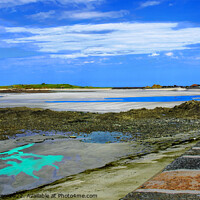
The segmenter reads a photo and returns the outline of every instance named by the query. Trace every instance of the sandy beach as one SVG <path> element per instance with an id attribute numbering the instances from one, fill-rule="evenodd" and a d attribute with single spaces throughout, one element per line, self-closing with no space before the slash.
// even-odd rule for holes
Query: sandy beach
<path id="1" fill-rule="evenodd" d="M 11 94 L 1 94 L 0 103 L 0 108 L 11 107 L 20 107 L 24 106 L 34 108 L 41 108 L 54 110 L 59 111 L 72 111 L 95 112 L 103 113 L 110 112 L 116 112 L 127 111 L 131 109 L 147 108 L 150 109 L 157 107 L 172 107 L 176 105 L 179 105 L 184 102 L 122 102 L 108 102 L 82 103 L 73 102 L 69 103 L 46 103 L 46 101 L 60 101 L 93 100 L 102 100 L 106 98 L 131 97 L 139 97 L 162 96 L 179 96 L 196 95 L 200 95 L 200 89 L 181 90 L 183 89 L 178 90 L 170 89 L 148 90 L 111 90 L 107 89 L 107 90 L 102 89 L 98 90 L 83 90 L 85 89 L 78 90 L 72 89 L 74 90 L 62 90 L 62 92 L 58 91 L 54 93 L 44 93 L 46 94 L 39 93 L 27 94 L 23 93 Z"/>

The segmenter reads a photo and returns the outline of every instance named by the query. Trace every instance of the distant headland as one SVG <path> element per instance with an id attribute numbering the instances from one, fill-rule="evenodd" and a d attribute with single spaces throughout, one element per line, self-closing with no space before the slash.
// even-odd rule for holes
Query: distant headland
<path id="1" fill-rule="evenodd" d="M 68 84 L 49 84 L 44 83 L 40 84 L 21 84 L 5 86 L 0 86 L 0 93 L 19 93 L 23 92 L 28 93 L 47 93 L 52 91 L 50 90 L 54 90 L 71 89 L 113 89 L 110 87 L 111 88 L 105 87 L 101 87 L 83 86 L 79 86 Z"/>
<path id="2" fill-rule="evenodd" d="M 4 86 L 0 86 L 0 93 L 19 93 L 23 92 L 28 93 L 45 93 L 52 92 L 52 90 L 72 89 L 181 89 L 179 88 L 188 89 L 200 89 L 200 84 L 195 84 L 188 86 L 180 86 L 176 85 L 170 86 L 162 86 L 158 84 L 154 84 L 153 86 L 137 87 L 102 87 L 84 86 L 79 86 L 68 84 L 49 84 L 44 83 L 40 84 L 20 84 Z"/>
<path id="3" fill-rule="evenodd" d="M 167 86 L 162 86 L 158 84 L 154 84 L 153 86 L 139 87 L 112 87 L 112 89 L 161 89 L 170 88 L 168 89 L 173 88 L 171 89 L 175 88 L 174 89 L 178 88 L 193 89 L 200 89 L 200 84 L 194 84 L 190 86 L 180 86 L 176 85 L 170 86 L 171 85 Z"/>

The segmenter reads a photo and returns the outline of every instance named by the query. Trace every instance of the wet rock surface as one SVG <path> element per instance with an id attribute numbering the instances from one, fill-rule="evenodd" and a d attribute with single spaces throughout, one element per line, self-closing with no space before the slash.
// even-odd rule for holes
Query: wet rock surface
<path id="1" fill-rule="evenodd" d="M 39 186 L 51 183 L 62 178 L 77 174 L 86 170 L 102 167 L 109 163 L 137 152 L 141 151 L 142 147 L 131 144 L 125 143 L 100 144 L 94 143 L 85 143 L 78 141 L 59 139 L 50 140 L 47 138 L 42 142 L 38 142 L 38 136 L 32 138 L 32 143 L 24 137 L 24 140 L 17 141 L 13 139 L 9 140 L 0 141 L 0 163 L 0 195 L 5 196 L 20 191 L 28 190 L 39 187 Z"/>
<path id="2" fill-rule="evenodd" d="M 59 199 L 58 194 L 85 194 L 83 193 L 92 194 L 98 194 L 98 200 L 103 200 L 107 199 L 112 200 L 120 199 L 135 188 L 135 189 L 148 180 L 167 165 L 171 163 L 173 160 L 181 155 L 187 150 L 191 148 L 196 143 L 194 142 L 187 144 L 177 145 L 166 150 L 136 158 L 131 159 L 126 157 L 124 158 L 108 164 L 104 167 L 90 170 L 87 170 L 82 173 L 61 179 L 48 185 L 31 190 L 22 192 L 12 195 L 8 196 L 4 196 L 3 199 L 10 199 L 8 200 L 20 199 L 24 200 L 30 198 L 30 194 L 33 198 L 31 199 L 38 200 L 39 197 L 36 195 L 46 194 L 50 196 L 57 194 L 53 199 Z"/>

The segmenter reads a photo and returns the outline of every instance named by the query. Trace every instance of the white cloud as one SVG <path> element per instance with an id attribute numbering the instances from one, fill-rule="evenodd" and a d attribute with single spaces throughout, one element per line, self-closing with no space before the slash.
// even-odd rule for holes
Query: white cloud
<path id="1" fill-rule="evenodd" d="M 152 55 L 148 55 L 152 57 L 159 56 L 161 54 L 155 53 L 150 54 Z"/>
<path id="2" fill-rule="evenodd" d="M 53 54 L 49 56 L 52 58 L 56 58 L 67 59 L 71 59 L 83 57 L 87 57 L 89 56 L 84 54 L 78 53 L 74 54 L 70 54 L 68 55 L 62 54 Z"/>
<path id="3" fill-rule="evenodd" d="M 28 18 L 32 18 L 38 20 L 44 20 L 50 18 L 56 18 L 60 20 L 63 19 L 93 19 L 110 18 L 116 18 L 123 17 L 123 16 L 128 14 L 129 12 L 125 10 L 117 11 L 104 12 L 90 11 L 79 11 L 81 10 L 73 11 L 66 11 L 58 13 L 57 13 L 53 10 L 52 10 L 48 12 L 41 12 L 28 16 Z"/>
<path id="4" fill-rule="evenodd" d="M 85 61 L 84 64 L 90 64 L 96 62 L 94 61 Z"/>
<path id="5" fill-rule="evenodd" d="M 35 28 L 13 27 L 8 27 L 4 29 L 10 33 L 22 33 L 26 32 L 32 34 L 32 36 L 26 36 L 16 37 L 9 39 L 3 39 L 7 44 L 24 45 L 26 44 L 32 47 L 36 47 L 38 51 L 49 53 L 52 57 L 57 58 L 74 59 L 72 58 L 95 56 L 114 56 L 119 55 L 142 54 L 158 55 L 154 52 L 167 52 L 168 56 L 170 56 L 172 51 L 179 50 L 190 49 L 189 45 L 197 44 L 200 43 L 200 27 L 192 27 L 180 29 L 174 29 L 179 23 L 108 23 L 106 24 L 98 24 L 76 25 L 45 28 Z"/>
<path id="6" fill-rule="evenodd" d="M 148 1 L 141 3 L 140 8 L 145 8 L 146 7 L 159 5 L 161 2 L 159 1 Z"/>
<path id="7" fill-rule="evenodd" d="M 68 18 L 75 19 L 86 19 L 103 18 L 117 18 L 122 17 L 130 12 L 123 10 L 120 11 L 103 12 L 91 11 L 87 11 L 83 12 L 79 11 L 67 11 L 62 13 L 59 18 L 62 19 Z"/>
<path id="8" fill-rule="evenodd" d="M 59 2 L 64 4 L 71 3 L 94 3 L 95 1 L 95 3 L 99 2 L 99 3 L 105 0 L 56 0 Z"/>
<path id="9" fill-rule="evenodd" d="M 68 4 L 88 4 L 99 3 L 103 1 L 104 0 L 0 0 L 0 8 L 9 7 L 11 7 L 23 5 L 31 3 L 42 2 L 51 2 L 63 4 L 63 5 Z"/>
<path id="10" fill-rule="evenodd" d="M 0 3 L 0 8 L 5 7 L 9 7 L 21 5 L 32 3 L 34 3 L 38 1 L 41 1 L 39 0 L 1 0 Z"/>
<path id="11" fill-rule="evenodd" d="M 39 20 L 44 20 L 48 18 L 54 17 L 55 11 L 51 10 L 52 11 L 45 12 L 41 12 L 31 15 L 27 16 L 30 18 L 33 18 Z"/>
<path id="12" fill-rule="evenodd" d="M 165 55 L 170 57 L 174 55 L 173 52 L 169 52 L 165 53 Z"/>

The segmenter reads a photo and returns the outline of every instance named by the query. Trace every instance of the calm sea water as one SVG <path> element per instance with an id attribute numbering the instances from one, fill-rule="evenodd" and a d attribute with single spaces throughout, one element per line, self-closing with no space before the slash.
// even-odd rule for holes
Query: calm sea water
<path id="1" fill-rule="evenodd" d="M 186 101 L 195 100 L 199 101 L 200 99 L 200 95 L 195 95 L 197 96 L 161 96 L 143 97 L 125 97 L 111 98 L 107 98 L 96 100 L 91 99 L 81 100 L 66 101 L 44 101 L 47 103 L 89 103 L 106 102 L 171 102 Z"/>

